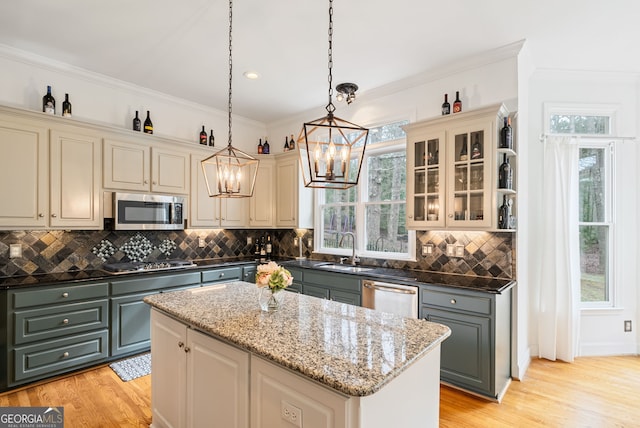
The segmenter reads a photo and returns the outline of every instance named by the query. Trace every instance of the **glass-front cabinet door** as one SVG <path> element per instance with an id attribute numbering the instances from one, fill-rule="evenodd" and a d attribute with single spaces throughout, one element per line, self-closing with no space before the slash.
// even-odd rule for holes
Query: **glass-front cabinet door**
<path id="1" fill-rule="evenodd" d="M 491 138 L 492 126 L 491 122 L 480 122 L 451 130 L 447 133 L 447 184 L 447 194 L 446 225 L 453 227 L 491 227 L 491 194 L 488 190 L 492 189 L 491 169 L 493 148 L 492 147 L 493 139 Z"/>
<path id="2" fill-rule="evenodd" d="M 408 172 L 407 177 L 407 186 L 410 191 L 407 195 L 407 213 L 408 227 L 413 228 L 420 226 L 444 226 L 445 222 L 444 199 L 444 188 L 443 167 L 445 156 L 445 150 L 444 146 L 445 132 L 431 132 L 427 131 L 420 133 L 420 137 L 412 138 L 408 144 L 407 159 Z"/>

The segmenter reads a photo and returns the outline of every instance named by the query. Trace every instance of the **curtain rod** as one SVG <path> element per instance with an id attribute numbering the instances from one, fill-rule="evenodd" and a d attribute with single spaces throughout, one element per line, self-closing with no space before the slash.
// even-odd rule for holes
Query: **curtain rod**
<path id="1" fill-rule="evenodd" d="M 622 136 L 600 135 L 592 135 L 570 134 L 563 134 L 552 133 L 548 134 L 540 134 L 540 141 L 544 142 L 546 138 L 551 137 L 568 137 L 588 139 L 594 139 L 617 140 L 636 140 L 636 137 Z"/>

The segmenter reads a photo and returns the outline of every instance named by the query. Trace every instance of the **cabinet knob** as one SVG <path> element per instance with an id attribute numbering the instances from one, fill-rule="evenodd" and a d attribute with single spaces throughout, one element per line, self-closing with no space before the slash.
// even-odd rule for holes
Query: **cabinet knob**
<path id="1" fill-rule="evenodd" d="M 66 324 L 65 325 L 69 323 L 69 320 L 67 319 L 63 319 L 62 324 Z"/>
<path id="2" fill-rule="evenodd" d="M 158 183 L 155 181 L 153 181 L 152 184 L 155 185 Z"/>
<path id="3" fill-rule="evenodd" d="M 450 218 L 453 218 L 453 214 L 448 214 L 449 219 Z"/>
<path id="4" fill-rule="evenodd" d="M 62 292 L 62 296 L 63 298 L 67 298 L 69 296 L 68 292 L 64 292 L 63 294 Z"/>
<path id="5" fill-rule="evenodd" d="M 180 348 L 184 347 L 184 343 L 181 341 L 179 342 L 178 343 L 178 347 Z"/>
<path id="6" fill-rule="evenodd" d="M 43 213 L 39 213 L 38 216 L 38 217 L 43 218 L 44 216 L 44 214 Z"/>
<path id="7" fill-rule="evenodd" d="M 456 304 L 457 303 L 455 299 L 451 299 L 450 302 L 452 304 Z"/>
<path id="8" fill-rule="evenodd" d="M 189 353 L 190 352 L 190 348 L 189 347 L 185 347 L 184 351 L 185 353 Z"/>
<path id="9" fill-rule="evenodd" d="M 225 276 L 225 273 L 223 272 L 219 274 L 220 279 L 221 278 Z"/>
<path id="10" fill-rule="evenodd" d="M 149 184 L 149 181 L 148 180 L 144 180 L 144 184 Z"/>
<path id="11" fill-rule="evenodd" d="M 58 215 L 54 213 L 52 214 L 51 215 L 52 218 L 56 218 L 57 216 Z"/>
<path id="12" fill-rule="evenodd" d="M 69 357 L 69 352 L 64 352 L 62 355 L 63 358 L 65 358 Z"/>
<path id="13" fill-rule="evenodd" d="M 409 217 L 410 219 L 414 217 L 412 215 L 408 215 L 408 219 Z"/>

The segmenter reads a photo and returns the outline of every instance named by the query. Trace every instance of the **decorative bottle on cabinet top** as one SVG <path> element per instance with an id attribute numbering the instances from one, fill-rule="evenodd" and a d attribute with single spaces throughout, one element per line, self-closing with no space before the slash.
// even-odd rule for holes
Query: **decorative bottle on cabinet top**
<path id="1" fill-rule="evenodd" d="M 67 92 L 65 95 L 65 100 L 63 101 L 62 108 L 62 116 L 65 117 L 71 117 L 72 115 L 72 108 L 71 104 L 69 100 L 69 95 Z"/>
<path id="2" fill-rule="evenodd" d="M 150 118 L 150 111 L 147 111 L 147 116 L 144 122 L 144 133 L 151 134 L 153 134 L 153 126 L 152 122 Z"/>
<path id="3" fill-rule="evenodd" d="M 451 107 L 449 102 L 448 101 L 448 94 L 444 94 L 444 102 L 441 107 L 442 115 L 446 115 L 450 114 L 451 110 Z"/>
<path id="4" fill-rule="evenodd" d="M 211 128 L 210 132 L 209 141 L 209 145 L 210 147 L 214 147 L 215 145 L 215 138 L 213 134 L 213 130 Z"/>
<path id="5" fill-rule="evenodd" d="M 459 97 L 459 91 L 456 91 L 456 98 L 453 105 L 453 113 L 458 113 L 462 111 L 462 105 L 461 101 Z"/>
<path id="6" fill-rule="evenodd" d="M 51 93 L 51 86 L 47 86 L 47 93 L 43 98 L 43 105 L 42 110 L 43 112 L 48 114 L 55 115 L 55 100 Z"/>
<path id="7" fill-rule="evenodd" d="M 132 125 L 132 129 L 135 131 L 141 131 L 141 121 L 139 118 L 139 114 L 136 110 Z"/>
<path id="8" fill-rule="evenodd" d="M 199 135 L 199 143 L 206 146 L 207 144 L 207 135 L 205 130 L 205 126 L 203 125 Z"/>

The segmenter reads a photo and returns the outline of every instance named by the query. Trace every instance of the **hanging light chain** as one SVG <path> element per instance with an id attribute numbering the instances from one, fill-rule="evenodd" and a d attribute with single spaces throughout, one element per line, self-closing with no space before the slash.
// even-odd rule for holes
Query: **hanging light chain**
<path id="1" fill-rule="evenodd" d="M 328 77 L 329 88 L 328 93 L 328 103 L 326 109 L 330 115 L 335 111 L 335 107 L 332 102 L 333 95 L 332 78 L 332 70 L 333 62 L 332 47 L 333 25 L 333 0 L 329 0 L 329 17 L 328 40 L 328 72 L 329 70 Z"/>
<path id="2" fill-rule="evenodd" d="M 232 9 L 232 0 L 229 0 L 229 79 L 228 102 L 228 145 L 231 146 L 232 144 L 232 16 L 233 18 Z"/>

